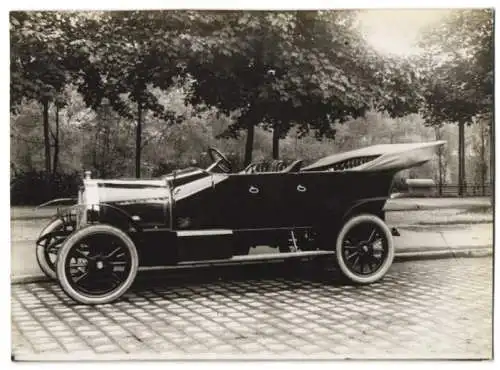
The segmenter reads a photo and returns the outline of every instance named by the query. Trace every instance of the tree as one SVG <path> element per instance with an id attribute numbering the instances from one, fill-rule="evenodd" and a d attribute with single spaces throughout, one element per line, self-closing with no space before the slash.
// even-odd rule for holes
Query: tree
<path id="1" fill-rule="evenodd" d="M 53 156 L 52 173 L 53 175 L 57 173 L 59 163 L 60 141 L 60 119 L 59 121 L 60 115 L 60 109 L 64 106 L 64 102 L 60 98 L 56 98 L 54 105 L 55 111 L 55 131 L 50 131 L 53 138 L 54 155 Z"/>
<path id="2" fill-rule="evenodd" d="M 355 28 L 355 13 L 348 11 L 314 12 L 235 12 L 213 13 L 215 29 L 193 39 L 191 48 L 196 52 L 187 69 L 196 79 L 194 102 L 203 101 L 227 113 L 238 110 L 240 118 L 227 134 L 235 136 L 241 130 L 247 130 L 245 154 L 245 164 L 251 160 L 254 126 L 261 124 L 273 131 L 273 157 L 279 157 L 278 142 L 292 126 L 297 126 L 303 135 L 313 128 L 318 137 L 334 135 L 333 123 L 362 115 L 370 107 L 390 111 L 396 115 L 415 111 L 417 96 L 414 89 L 409 88 L 409 81 L 416 79 L 410 67 L 399 62 L 381 57 L 371 50 Z"/>
<path id="3" fill-rule="evenodd" d="M 479 183 L 481 186 L 481 195 L 485 196 L 485 187 L 487 184 L 488 160 L 486 157 L 488 143 L 487 142 L 489 123 L 486 119 L 481 117 L 474 119 L 474 123 L 473 123 L 466 134 L 468 139 L 470 157 L 468 161 L 472 168 L 471 169 L 472 174 L 475 179 L 479 179 Z"/>
<path id="4" fill-rule="evenodd" d="M 11 101 L 11 110 L 15 110 L 23 98 L 35 100 L 41 103 L 43 111 L 43 128 L 45 155 L 45 169 L 47 173 L 51 173 L 51 162 L 49 118 L 49 106 L 66 83 L 67 76 L 64 64 L 66 35 L 60 30 L 60 23 L 67 20 L 58 13 L 34 12 L 11 12 L 10 17 L 10 38 L 11 54 L 10 65 L 11 79 L 10 83 Z"/>
<path id="5" fill-rule="evenodd" d="M 79 78 L 81 70 L 86 68 L 87 64 L 79 64 L 82 60 L 74 46 L 84 44 L 90 30 L 88 27 L 91 13 L 72 12 L 40 12 L 10 12 L 10 35 L 11 57 L 10 63 L 11 79 L 10 83 L 11 99 L 11 110 L 15 111 L 24 99 L 37 101 L 42 105 L 43 115 L 43 128 L 45 159 L 45 171 L 55 173 L 57 169 L 59 152 L 58 131 L 58 114 L 55 115 L 56 125 L 56 133 L 51 132 L 49 121 L 49 112 L 52 104 L 57 112 L 65 104 L 63 91 L 66 85 Z M 51 163 L 51 146 L 54 146 L 54 162 Z M 51 135 L 54 141 L 51 145 Z"/>
<path id="6" fill-rule="evenodd" d="M 10 119 L 10 139 L 11 137 L 10 158 L 11 162 L 15 167 L 16 173 L 21 173 L 27 171 L 32 171 L 39 167 L 44 168 L 44 151 L 42 115 L 38 102 L 34 101 L 25 101 L 19 105 L 15 112 L 11 112 Z"/>
<path id="7" fill-rule="evenodd" d="M 425 104 L 423 112 L 429 125 L 440 125 L 444 122 L 453 122 L 458 124 L 459 130 L 459 195 L 463 195 L 465 187 L 465 143 L 464 126 L 472 124 L 474 116 L 490 117 L 490 131 L 493 135 L 492 115 L 493 111 L 493 11 L 489 9 L 474 9 L 472 10 L 454 10 L 441 22 L 432 26 L 424 33 L 420 44 L 427 52 L 420 61 L 426 80 Z M 490 160 L 493 165 L 493 149 Z"/>
<path id="8" fill-rule="evenodd" d="M 112 108 L 124 117 L 136 121 L 135 146 L 135 177 L 141 177 L 141 159 L 144 119 L 151 111 L 168 125 L 176 122 L 180 119 L 159 103 L 157 98 L 151 91 L 151 87 L 160 87 L 165 89 L 173 84 L 172 78 L 179 74 L 179 59 L 184 50 L 182 42 L 178 37 L 178 33 L 184 28 L 184 18 L 175 11 L 122 11 L 101 13 L 87 19 L 85 30 L 94 30 L 83 40 L 76 40 L 72 45 L 73 51 L 73 65 L 80 70 L 81 76 L 77 83 L 88 105 L 96 109 L 105 97 Z"/>

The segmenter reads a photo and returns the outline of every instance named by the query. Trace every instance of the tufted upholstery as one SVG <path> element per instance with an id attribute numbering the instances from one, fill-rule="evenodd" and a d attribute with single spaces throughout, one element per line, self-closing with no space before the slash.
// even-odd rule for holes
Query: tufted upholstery
<path id="1" fill-rule="evenodd" d="M 293 162 L 287 166 L 284 161 L 280 160 L 273 160 L 271 161 L 262 161 L 253 163 L 246 168 L 243 172 L 250 173 L 262 173 L 285 172 L 297 172 L 300 168 L 302 164 L 302 160 L 297 160 Z"/>

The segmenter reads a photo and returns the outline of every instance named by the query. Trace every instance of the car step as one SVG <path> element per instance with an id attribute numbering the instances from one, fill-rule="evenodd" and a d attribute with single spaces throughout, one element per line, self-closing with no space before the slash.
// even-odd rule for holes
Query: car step
<path id="1" fill-rule="evenodd" d="M 140 271 L 167 270 L 196 267 L 219 266 L 224 265 L 257 263 L 267 261 L 278 261 L 293 258 L 308 258 L 327 255 L 332 255 L 336 253 L 334 251 L 320 250 L 314 251 L 300 251 L 296 252 L 274 253 L 260 254 L 236 256 L 228 259 L 209 260 L 191 261 L 186 261 L 180 262 L 176 265 L 162 266 L 144 266 L 139 268 Z"/>

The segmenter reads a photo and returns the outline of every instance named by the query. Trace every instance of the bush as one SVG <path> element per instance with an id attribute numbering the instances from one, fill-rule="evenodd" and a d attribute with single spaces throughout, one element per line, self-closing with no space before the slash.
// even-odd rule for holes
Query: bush
<path id="1" fill-rule="evenodd" d="M 61 198 L 76 198 L 81 181 L 81 173 L 64 173 L 52 175 L 42 171 L 30 171 L 28 172 L 22 172 L 14 174 L 11 180 L 10 191 L 11 189 L 11 205 L 39 205 L 52 199 Z"/>
<path id="2" fill-rule="evenodd" d="M 175 163 L 171 162 L 161 162 L 153 168 L 152 173 L 152 177 L 154 178 L 162 176 L 170 173 L 175 170 L 179 169 L 179 165 Z"/>

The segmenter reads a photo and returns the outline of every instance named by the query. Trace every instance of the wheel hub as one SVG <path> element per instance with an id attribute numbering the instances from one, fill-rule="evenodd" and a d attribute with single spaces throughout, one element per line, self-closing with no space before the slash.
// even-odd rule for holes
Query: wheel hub
<path id="1" fill-rule="evenodd" d="M 104 262 L 102 261 L 97 261 L 96 263 L 96 267 L 99 271 L 100 270 L 104 268 Z"/>
<path id="2" fill-rule="evenodd" d="M 361 255 L 366 255 L 371 253 L 372 251 L 372 246 L 368 244 L 361 244 L 358 248 L 358 253 Z"/>

